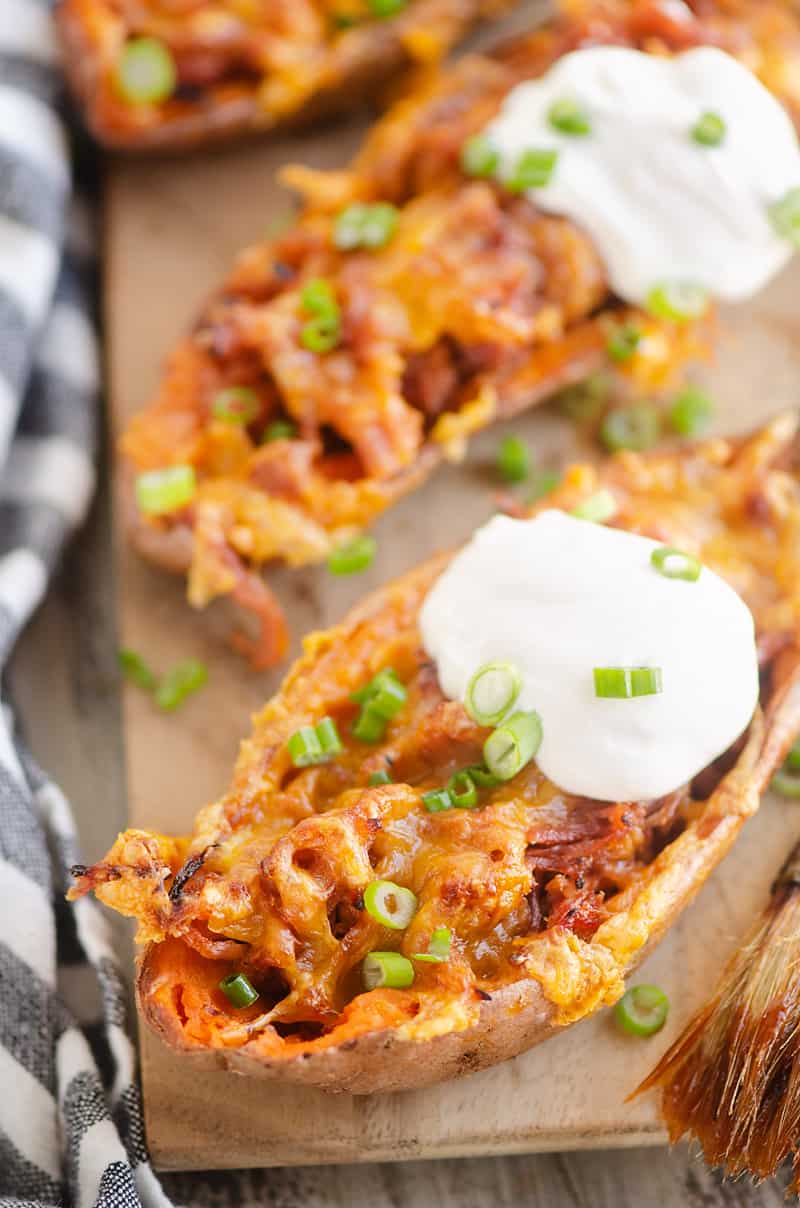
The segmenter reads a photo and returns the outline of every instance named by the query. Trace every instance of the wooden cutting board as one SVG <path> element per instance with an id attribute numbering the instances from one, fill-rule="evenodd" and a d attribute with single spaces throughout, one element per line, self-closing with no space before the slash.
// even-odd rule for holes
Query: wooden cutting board
<path id="1" fill-rule="evenodd" d="M 169 1052 L 147 1032 L 142 1037 L 142 1065 L 148 1138 L 155 1163 L 161 1169 L 225 1168 L 308 1163 L 367 1161 L 662 1143 L 664 1139 L 652 1098 L 625 1104 L 627 1096 L 710 991 L 723 964 L 765 898 L 772 877 L 800 828 L 798 807 L 768 799 L 724 864 L 635 979 L 663 985 L 673 1006 L 665 1031 L 649 1042 L 620 1037 L 607 1011 L 505 1065 L 426 1091 L 362 1098 L 288 1088 L 198 1066 Z M 115 433 L 153 391 L 164 355 L 243 245 L 264 235 L 291 210 L 291 198 L 274 183 L 275 169 L 291 159 L 326 168 L 341 165 L 357 144 L 362 129 L 357 124 L 260 147 L 252 145 L 189 159 L 118 162 L 110 170 L 107 203 L 106 311 L 112 420 Z M 131 825 L 181 832 L 189 827 L 196 810 L 225 790 L 240 738 L 248 731 L 250 714 L 276 689 L 282 673 L 255 675 L 223 643 L 229 620 L 224 605 L 196 615 L 184 604 L 182 584 L 139 560 L 126 547 L 118 525 L 117 555 L 120 644 L 140 651 L 161 670 L 191 654 L 209 663 L 210 683 L 175 716 L 163 716 L 136 689 L 127 689 L 124 702 Z M 493 487 L 486 466 L 500 434 L 497 430 L 476 441 L 465 466 L 447 469 L 379 522 L 379 556 L 367 574 L 337 581 L 323 569 L 270 575 L 288 610 L 297 646 L 301 634 L 336 621 L 363 594 L 437 550 L 461 542 L 493 509 Z M 720 363 L 709 377 L 720 402 L 717 428 L 726 432 L 749 427 L 800 399 L 800 264 L 775 282 L 754 305 L 726 316 Z M 512 424 L 546 465 L 568 456 L 588 455 L 566 423 L 546 407 Z"/>

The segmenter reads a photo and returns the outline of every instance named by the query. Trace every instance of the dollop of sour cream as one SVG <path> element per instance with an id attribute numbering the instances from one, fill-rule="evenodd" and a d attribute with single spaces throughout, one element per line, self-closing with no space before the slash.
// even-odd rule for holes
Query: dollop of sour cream
<path id="1" fill-rule="evenodd" d="M 487 662 L 504 661 L 517 666 L 523 686 L 512 711 L 537 710 L 544 733 L 536 758 L 541 771 L 564 791 L 611 802 L 657 798 L 680 787 L 728 749 L 750 723 L 758 699 L 759 677 L 752 615 L 740 596 L 721 578 L 704 566 L 696 582 L 664 577 L 650 562 L 656 541 L 549 510 L 528 521 L 496 516 L 478 531 L 438 579 L 424 601 L 420 617 L 423 645 L 436 664 L 440 685 L 446 697 L 463 701 L 471 676 Z M 660 667 L 663 685 L 660 694 L 622 699 L 595 696 L 594 667 Z"/>
<path id="2" fill-rule="evenodd" d="M 508 179 L 521 153 L 533 149 L 557 150 L 558 158 L 548 184 L 526 192 L 543 210 L 567 216 L 587 230 L 605 261 L 613 291 L 630 302 L 642 303 L 657 283 L 686 281 L 718 298 L 735 302 L 752 296 L 789 261 L 793 247 L 775 231 L 768 209 L 800 184 L 800 146 L 787 112 L 747 68 L 718 48 L 702 47 L 668 59 L 620 47 L 595 47 L 564 55 L 543 77 L 520 84 L 510 92 L 498 116 L 483 132 L 499 156 L 499 178 Z M 592 126 L 584 135 L 559 133 L 548 120 L 552 105 L 564 99 L 580 104 Z M 718 146 L 699 145 L 690 132 L 707 111 L 724 119 L 725 134 Z"/>

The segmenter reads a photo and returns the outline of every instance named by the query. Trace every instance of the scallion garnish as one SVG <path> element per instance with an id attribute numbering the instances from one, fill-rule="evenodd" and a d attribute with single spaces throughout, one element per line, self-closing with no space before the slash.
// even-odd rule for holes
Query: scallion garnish
<path id="1" fill-rule="evenodd" d="M 419 961 L 433 963 L 442 963 L 449 960 L 451 951 L 452 934 L 450 928 L 443 926 L 434 929 L 430 938 L 427 953 L 412 953 L 412 959 Z"/>
<path id="2" fill-rule="evenodd" d="M 693 582 L 699 579 L 702 569 L 702 564 L 696 558 L 673 547 L 663 546 L 652 551 L 651 558 L 651 563 L 656 570 L 665 577 Z"/>
<path id="3" fill-rule="evenodd" d="M 561 474 L 556 470 L 544 468 L 535 470 L 530 480 L 530 488 L 526 497 L 526 503 L 532 504 L 553 491 L 561 482 Z"/>
<path id="4" fill-rule="evenodd" d="M 641 666 L 639 667 L 602 667 L 593 669 L 595 695 L 600 698 L 628 699 L 662 693 L 662 673 L 660 668 Z"/>
<path id="5" fill-rule="evenodd" d="M 343 750 L 336 725 L 332 718 L 326 717 L 314 726 L 303 726 L 292 734 L 287 741 L 287 750 L 294 766 L 299 768 L 326 763 Z"/>
<path id="6" fill-rule="evenodd" d="M 380 741 L 384 735 L 388 721 L 392 720 L 407 702 L 407 690 L 392 668 L 385 668 L 374 676 L 369 682 L 351 696 L 353 700 L 361 705 L 360 713 L 353 725 L 353 735 L 361 741 L 372 743 Z"/>
<path id="7" fill-rule="evenodd" d="M 800 798 L 800 775 L 797 774 L 800 769 L 800 740 L 793 745 L 780 770 L 774 774 L 770 787 L 782 795 L 791 798 Z"/>
<path id="8" fill-rule="evenodd" d="M 604 523 L 615 516 L 618 509 L 616 501 L 612 493 L 607 488 L 602 488 L 573 508 L 571 513 L 573 517 L 596 523 Z"/>
<path id="9" fill-rule="evenodd" d="M 212 412 L 215 419 L 225 422 L 245 426 L 249 425 L 260 412 L 260 404 L 258 396 L 253 389 L 246 387 L 229 387 L 218 392 L 213 401 Z"/>
<path id="10" fill-rule="evenodd" d="M 374 880 L 363 890 L 364 906 L 368 914 L 381 925 L 394 930 L 403 930 L 409 925 L 417 910 L 417 897 L 411 890 L 387 880 Z"/>
<path id="11" fill-rule="evenodd" d="M 478 178 L 491 178 L 495 173 L 499 164 L 499 154 L 484 134 L 476 134 L 465 141 L 461 148 L 460 159 L 461 168 L 466 175 Z"/>
<path id="12" fill-rule="evenodd" d="M 507 483 L 517 483 L 523 481 L 528 475 L 530 467 L 530 457 L 528 447 L 522 439 L 514 435 L 507 435 L 501 440 L 496 459 L 497 470 L 500 477 Z"/>
<path id="13" fill-rule="evenodd" d="M 137 477 L 135 485 L 136 500 L 140 511 L 147 515 L 161 515 L 178 510 L 192 501 L 196 492 L 197 485 L 194 467 L 187 464 L 172 466 L 143 473 Z"/>
<path id="14" fill-rule="evenodd" d="M 515 162 L 512 172 L 503 182 L 510 192 L 521 193 L 531 189 L 545 187 L 550 181 L 556 166 L 559 152 L 554 149 L 530 149 L 523 152 Z"/>
<path id="15" fill-rule="evenodd" d="M 513 664 L 506 662 L 494 662 L 486 664 L 477 670 L 470 680 L 466 691 L 464 705 L 469 716 L 480 725 L 497 725 L 513 706 L 521 692 L 522 682 L 519 671 Z"/>
<path id="16" fill-rule="evenodd" d="M 474 783 L 480 788 L 492 788 L 502 783 L 501 779 L 487 769 L 486 767 L 478 765 L 473 765 L 465 769 Z"/>
<path id="17" fill-rule="evenodd" d="M 617 363 L 623 363 L 629 360 L 637 351 L 642 339 L 642 334 L 640 330 L 635 324 L 629 322 L 621 324 L 613 324 L 610 329 L 606 346 L 607 352 L 611 360 Z"/>
<path id="18" fill-rule="evenodd" d="M 169 49 L 164 43 L 153 37 L 136 37 L 127 41 L 123 47 L 116 65 L 114 77 L 116 90 L 123 100 L 132 104 L 158 104 L 168 99 L 174 91 L 177 83 L 177 71 L 174 59 Z"/>
<path id="19" fill-rule="evenodd" d="M 314 316 L 301 327 L 300 337 L 302 345 L 313 352 L 328 352 L 339 343 L 341 332 L 341 312 L 331 284 L 326 279 L 316 278 L 308 281 L 303 287 L 300 294 L 300 305 L 304 312 Z"/>
<path id="20" fill-rule="evenodd" d="M 442 812 L 455 808 L 453 800 L 449 791 L 447 788 L 441 788 L 422 793 L 422 800 L 426 810 L 429 812 Z"/>
<path id="21" fill-rule="evenodd" d="M 624 449 L 640 451 L 650 448 L 658 442 L 661 430 L 661 418 L 658 410 L 650 404 L 642 402 L 625 407 L 612 409 L 604 418 L 600 431 L 601 438 L 607 449 L 614 452 Z"/>
<path id="22" fill-rule="evenodd" d="M 789 753 L 785 761 L 785 766 L 796 770 L 800 769 L 800 741 L 796 741 Z"/>
<path id="23" fill-rule="evenodd" d="M 283 419 L 272 421 L 265 429 L 262 436 L 262 443 L 268 443 L 277 440 L 285 440 L 292 439 L 296 434 L 296 427 L 291 421 Z"/>
<path id="24" fill-rule="evenodd" d="M 628 990 L 615 1006 L 615 1016 L 618 1024 L 625 1032 L 642 1037 L 648 1037 L 660 1031 L 667 1019 L 669 1008 L 668 996 L 659 987 L 652 985 L 639 985 Z"/>
<path id="25" fill-rule="evenodd" d="M 768 214 L 774 230 L 781 238 L 787 240 L 796 248 L 800 249 L 800 186 L 791 189 L 781 198 L 772 203 L 768 207 Z"/>
<path id="26" fill-rule="evenodd" d="M 489 771 L 503 781 L 510 780 L 533 759 L 539 747 L 542 737 L 542 725 L 538 714 L 534 711 L 517 713 L 500 726 L 487 738 L 483 748 L 484 760 Z"/>
<path id="27" fill-rule="evenodd" d="M 332 551 L 328 558 L 327 564 L 329 572 L 338 576 L 348 575 L 362 572 L 370 566 L 377 551 L 377 543 L 374 537 L 363 533 L 350 541 L 342 544 Z"/>
<path id="28" fill-rule="evenodd" d="M 477 787 L 468 770 L 463 770 L 454 774 L 448 782 L 447 789 L 454 807 L 466 809 L 471 809 L 478 805 Z"/>
<path id="29" fill-rule="evenodd" d="M 129 681 L 145 691 L 151 691 L 156 687 L 157 677 L 140 655 L 131 649 L 119 649 L 118 654 L 118 663 L 121 671 Z"/>
<path id="30" fill-rule="evenodd" d="M 387 771 L 382 769 L 371 774 L 368 779 L 368 786 L 375 787 L 393 783 L 391 776 Z"/>
<path id="31" fill-rule="evenodd" d="M 557 100 L 553 103 L 548 111 L 548 121 L 551 126 L 563 134 L 574 136 L 585 136 L 591 132 L 591 121 L 587 110 L 574 98 L 565 97 Z"/>
<path id="32" fill-rule="evenodd" d="M 714 416 L 714 403 L 708 394 L 695 386 L 688 386 L 676 397 L 669 411 L 670 424 L 677 433 L 687 438 L 696 438 L 706 431 Z"/>
<path id="33" fill-rule="evenodd" d="M 337 218 L 334 229 L 334 244 L 341 250 L 352 250 L 357 248 L 376 249 L 385 245 L 393 237 L 398 221 L 398 209 L 390 203 L 381 202 L 372 204 L 354 203 L 345 208 Z"/>
<path id="34" fill-rule="evenodd" d="M 563 390 L 557 396 L 556 400 L 560 409 L 567 417 L 576 422 L 587 422 L 595 419 L 607 401 L 611 386 L 611 380 L 608 374 L 597 373 Z"/>
<path id="35" fill-rule="evenodd" d="M 655 285 L 648 294 L 646 301 L 647 309 L 656 317 L 676 322 L 686 322 L 700 317 L 708 311 L 709 300 L 707 291 L 698 284 L 682 281 L 665 281 Z"/>
<path id="36" fill-rule="evenodd" d="M 180 663 L 170 670 L 159 680 L 154 696 L 156 704 L 165 711 L 172 711 L 179 707 L 188 697 L 204 686 L 208 678 L 207 666 L 199 660 L 191 658 Z"/>
<path id="37" fill-rule="evenodd" d="M 373 15 L 383 19 L 391 17 L 399 13 L 406 7 L 408 0 L 368 0 L 368 6 Z"/>
<path id="38" fill-rule="evenodd" d="M 720 114 L 713 111 L 705 111 L 691 129 L 691 136 L 694 141 L 702 146 L 711 147 L 719 146 L 724 140 L 727 132 L 727 125 L 724 119 Z"/>
<path id="39" fill-rule="evenodd" d="M 389 951 L 376 951 L 367 955 L 362 964 L 362 982 L 367 991 L 385 987 L 402 989 L 411 986 L 414 980 L 414 970 L 410 961 L 400 953 Z"/>
<path id="40" fill-rule="evenodd" d="M 260 996 L 246 975 L 241 973 L 232 974 L 222 979 L 219 983 L 219 987 L 235 1008 L 239 1009 L 250 1007 Z"/>

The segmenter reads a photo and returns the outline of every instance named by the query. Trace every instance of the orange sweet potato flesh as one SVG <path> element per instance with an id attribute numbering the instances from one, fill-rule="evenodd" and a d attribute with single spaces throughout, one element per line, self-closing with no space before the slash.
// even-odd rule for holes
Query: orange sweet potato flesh
<path id="1" fill-rule="evenodd" d="M 627 976 L 696 892 L 733 842 L 800 727 L 800 485 L 797 474 L 797 418 L 784 415 L 750 438 L 713 440 L 674 452 L 618 455 L 600 469 L 576 465 L 543 505 L 571 509 L 602 486 L 613 492 L 619 510 L 611 523 L 689 551 L 732 583 L 753 611 L 762 670 L 762 701 L 745 736 L 690 784 L 657 801 L 601 802 L 564 793 L 531 763 L 510 782 L 481 791 L 478 808 L 429 813 L 421 795 L 479 759 L 486 732 L 469 719 L 460 703 L 444 699 L 416 627 L 420 604 L 449 558 L 442 554 L 374 594 L 333 630 L 312 635 L 277 696 L 257 716 L 225 797 L 200 811 L 192 835 L 178 839 L 129 830 L 97 866 L 77 869 L 73 897 L 93 890 L 109 906 L 136 918 L 144 947 L 138 977 L 139 1005 L 147 1022 L 175 1049 L 254 1074 L 356 1093 L 417 1087 L 501 1061 L 620 997 Z M 451 956 L 444 964 L 418 964 L 409 989 L 363 991 L 359 973 L 364 956 L 375 948 L 424 953 L 437 926 L 451 929 Z M 407 702 L 375 746 L 356 741 L 350 728 L 357 709 L 350 694 L 390 665 L 407 687 Z M 385 930 L 364 909 L 363 891 L 374 878 L 393 880 L 416 893 L 419 908 L 406 931 Z M 327 765 L 296 769 L 286 749 L 291 733 L 326 716 L 335 719 L 345 750 Z M 219 988 L 221 978 L 242 970 L 260 993 L 254 1006 L 236 1010 Z M 389 768 L 393 783 L 370 787 L 371 773 Z"/>
<path id="2" fill-rule="evenodd" d="M 467 178 L 460 167 L 463 142 L 486 125 L 512 86 L 545 70 L 559 55 L 588 42 L 621 42 L 661 55 L 704 43 L 721 43 L 755 69 L 791 109 L 799 113 L 800 16 L 781 0 L 728 0 L 685 7 L 660 0 L 605 0 L 591 4 L 568 4 L 558 19 L 489 55 L 471 56 L 425 80 L 381 120 L 348 170 L 321 174 L 295 166 L 284 174 L 305 199 L 297 221 L 283 235 L 247 250 L 172 355 L 156 397 L 133 421 L 120 442 L 130 486 L 128 511 L 132 538 L 145 555 L 187 576 L 189 601 L 197 608 L 226 595 L 252 616 L 254 631 L 235 643 L 260 668 L 284 656 L 289 638 L 284 616 L 262 573 L 274 559 L 294 565 L 319 562 L 432 473 L 443 458 L 460 459 L 472 434 L 600 371 L 616 370 L 614 390 L 625 397 L 670 388 L 686 364 L 706 352 L 710 335 L 708 320 L 679 326 L 624 307 L 610 294 L 602 261 L 584 230 L 487 181 Z M 200 484 L 191 503 L 162 517 L 138 511 L 132 488 L 135 475 L 176 463 L 191 464 Z M 398 208 L 397 231 L 379 249 L 341 251 L 335 244 L 336 217 L 349 203 L 387 201 Z M 304 347 L 302 287 L 314 277 L 327 280 L 341 310 L 340 344 L 323 354 Z M 213 418 L 218 391 L 234 385 L 254 391 L 255 416 L 246 428 Z M 609 325 L 632 320 L 643 335 L 638 351 L 622 366 L 608 364 Z M 294 438 L 263 441 L 275 420 L 292 421 Z"/>

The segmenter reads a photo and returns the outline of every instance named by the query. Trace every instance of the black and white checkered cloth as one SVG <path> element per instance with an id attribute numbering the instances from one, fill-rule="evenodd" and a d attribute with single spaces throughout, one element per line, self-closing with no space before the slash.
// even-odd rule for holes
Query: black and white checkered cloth
<path id="1" fill-rule="evenodd" d="M 131 1206 L 169 1204 L 149 1166 L 144 1145 L 133 1048 L 125 1029 L 126 996 L 103 918 L 91 900 L 66 906 L 67 868 L 79 859 L 73 821 L 64 795 L 33 763 L 15 733 L 7 704 L 0 715 L 0 1205 Z M 91 316 L 91 212 L 73 198 L 66 132 L 58 115 L 60 82 L 48 0 L 0 0 L 0 669 L 5 663 L 18 633 L 40 601 L 65 540 L 84 516 L 93 488 L 98 356 Z"/>

